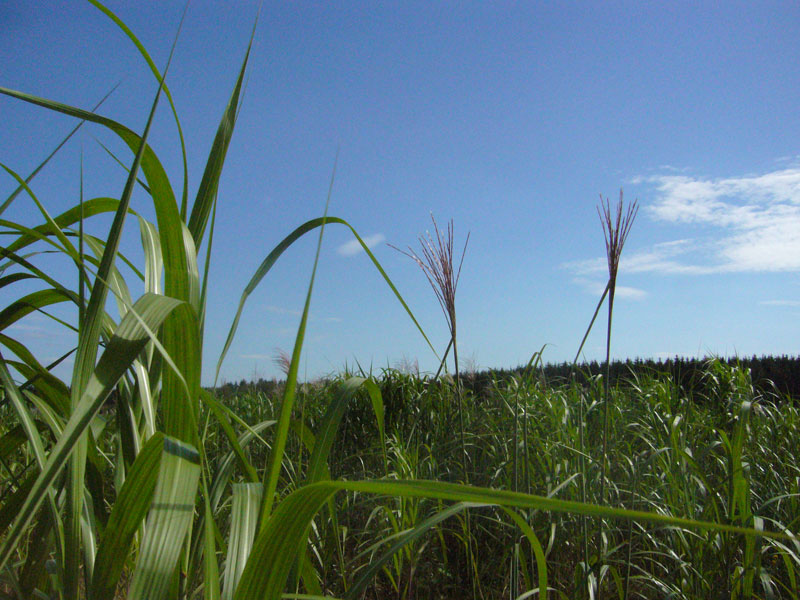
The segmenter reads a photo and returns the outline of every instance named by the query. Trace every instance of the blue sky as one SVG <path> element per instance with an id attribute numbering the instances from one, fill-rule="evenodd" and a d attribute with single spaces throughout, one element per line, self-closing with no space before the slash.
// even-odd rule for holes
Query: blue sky
<path id="1" fill-rule="evenodd" d="M 516 367 L 546 343 L 545 360 L 560 361 L 573 357 L 606 281 L 604 243 L 596 208 L 600 197 L 638 199 L 641 208 L 622 257 L 611 351 L 616 358 L 797 353 L 800 330 L 800 62 L 800 8 L 795 2 L 727 3 L 347 3 L 265 2 L 256 34 L 244 101 L 221 181 L 205 345 L 204 382 L 208 384 L 242 290 L 265 255 L 297 225 L 322 213 L 337 149 L 340 155 L 329 212 L 346 219 L 367 239 L 440 353 L 449 341 L 444 319 L 421 270 L 387 244 L 417 248 L 417 236 L 429 230 L 431 212 L 442 225 L 453 218 L 457 244 L 471 232 L 457 297 L 460 357 L 476 367 Z M 0 3 L 0 85 L 89 109 L 119 80 L 122 84 L 99 111 L 141 132 L 157 85 L 142 59 L 116 26 L 88 3 Z M 435 369 L 436 359 L 365 255 L 352 250 L 344 228 L 326 229 L 301 375 L 311 378 L 357 364 L 379 368 L 417 360 L 423 370 Z M 236 77 L 258 7 L 257 2 L 220 3 L 197 0 L 190 5 L 168 79 L 188 144 L 190 196 L 196 192 L 213 136 Z M 221 371 L 223 380 L 276 376 L 275 349 L 291 350 L 312 265 L 316 237 L 292 246 L 248 301 L 240 330 Z M 119 196 L 126 176 L 98 144 L 98 139 L 130 161 L 130 155 L 104 130 L 87 125 L 34 181 L 33 190 L 53 215 L 78 203 L 80 159 L 83 153 L 85 197 Z M 71 119 L 1 97 L 0 162 L 26 176 L 74 125 Z M 159 66 L 164 66 L 183 8 L 183 3 L 108 3 L 136 34 Z M 75 340 L 39 315 L 6 332 L 30 344 L 46 361 Z M 176 129 L 166 104 L 162 103 L 150 141 L 178 191 L 183 183 Z M 32 225 L 40 223 L 31 200 L 21 196 L 4 216 Z M 603 357 L 603 324 L 599 322 L 584 351 L 589 360 Z M 137 223 L 131 219 L 123 251 L 140 257 Z M 146 196 L 138 195 L 133 207 L 151 217 Z M 16 187 L 5 174 L 0 180 L 3 199 Z M 98 219 L 90 231 L 103 236 L 109 220 Z"/>

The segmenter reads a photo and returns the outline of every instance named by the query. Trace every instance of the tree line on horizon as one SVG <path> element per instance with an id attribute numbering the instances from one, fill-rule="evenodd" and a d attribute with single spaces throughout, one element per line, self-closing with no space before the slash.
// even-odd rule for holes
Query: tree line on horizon
<path id="1" fill-rule="evenodd" d="M 667 378 L 675 384 L 678 391 L 697 400 L 710 399 L 719 396 L 718 383 L 714 381 L 712 365 L 714 361 L 733 367 L 738 367 L 748 374 L 752 384 L 758 392 L 775 395 L 781 398 L 800 399 L 800 356 L 785 355 L 774 355 L 728 358 L 692 358 L 676 356 L 671 358 L 647 359 L 640 358 L 612 361 L 609 370 L 610 384 L 628 386 L 635 384 L 636 379 L 645 376 Z M 581 381 L 605 375 L 605 362 L 593 360 L 573 366 L 571 362 L 547 363 L 536 370 L 536 376 L 547 383 L 558 385 L 569 381 L 573 374 Z M 462 382 L 466 389 L 478 397 L 486 396 L 490 389 L 524 373 L 528 367 L 522 366 L 505 369 L 487 369 L 462 375 Z M 216 394 L 222 398 L 231 397 L 243 393 L 261 392 L 269 395 L 278 391 L 283 382 L 275 378 L 260 379 L 242 379 L 237 382 L 226 382 L 216 387 Z M 322 378 L 320 384 L 331 378 Z"/>

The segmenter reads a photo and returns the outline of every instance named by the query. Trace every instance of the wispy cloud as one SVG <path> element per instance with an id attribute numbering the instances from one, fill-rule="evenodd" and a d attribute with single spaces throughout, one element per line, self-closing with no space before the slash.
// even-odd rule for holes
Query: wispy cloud
<path id="1" fill-rule="evenodd" d="M 683 239 L 655 244 L 648 249 L 633 252 L 622 256 L 620 266 L 620 273 L 636 273 L 655 272 L 678 274 L 698 274 L 708 272 L 708 268 L 683 263 L 678 260 L 681 256 L 697 252 L 699 245 L 695 240 L 687 239 Z M 564 267 L 579 275 L 585 276 L 606 273 L 608 269 L 606 257 L 597 257 L 597 258 L 566 263 Z"/>
<path id="2" fill-rule="evenodd" d="M 730 272 L 793 271 L 800 270 L 800 167 L 793 167 L 756 175 L 711 179 L 691 177 L 683 175 L 663 175 L 645 178 L 643 182 L 655 185 L 656 200 L 650 207 L 650 215 L 658 221 L 710 227 L 709 238 L 700 246 L 705 264 L 683 265 L 689 267 L 689 272 Z M 652 270 L 660 270 L 656 264 Z"/>
<path id="3" fill-rule="evenodd" d="M 636 301 L 645 299 L 648 294 L 646 291 L 638 288 L 617 285 L 615 289 L 615 294 L 617 299 L 635 300 Z M 603 294 L 606 286 L 606 282 L 602 282 L 597 280 L 579 277 L 573 279 L 573 283 L 580 285 L 588 293 L 599 296 Z"/>
<path id="4" fill-rule="evenodd" d="M 352 257 L 364 251 L 358 240 L 353 239 L 341 245 L 337 249 L 337 251 L 341 256 Z M 386 240 L 385 234 L 378 233 L 373 235 L 362 238 L 366 246 L 371 249 Z"/>
<path id="5" fill-rule="evenodd" d="M 800 307 L 800 301 L 796 300 L 767 300 L 759 302 L 760 305 L 769 306 L 792 307 Z"/>
<path id="6" fill-rule="evenodd" d="M 265 360 L 272 360 L 274 357 L 274 355 L 264 354 L 239 354 L 240 358 L 246 359 Z"/>
<path id="7" fill-rule="evenodd" d="M 289 309 L 282 307 L 274 305 L 267 305 L 262 308 L 267 311 L 278 314 L 285 314 L 299 317 L 302 313 L 301 311 L 293 309 Z"/>

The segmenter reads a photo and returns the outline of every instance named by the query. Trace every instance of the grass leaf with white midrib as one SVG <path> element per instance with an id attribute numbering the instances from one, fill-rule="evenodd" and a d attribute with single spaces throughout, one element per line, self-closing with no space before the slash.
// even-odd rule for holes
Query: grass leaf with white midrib
<path id="1" fill-rule="evenodd" d="M 148 516 L 145 533 L 128 595 L 129 600 L 162 600 L 166 596 L 192 521 L 201 468 L 199 455 L 193 447 L 173 438 L 166 437 L 163 441 L 163 450 L 153 499 Z"/>

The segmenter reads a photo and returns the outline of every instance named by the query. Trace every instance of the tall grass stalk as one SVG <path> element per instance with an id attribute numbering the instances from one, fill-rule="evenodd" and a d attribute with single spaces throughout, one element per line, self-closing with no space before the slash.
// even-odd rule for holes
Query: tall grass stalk
<path id="1" fill-rule="evenodd" d="M 420 236 L 418 240 L 421 248 L 421 257 L 409 246 L 407 251 L 398 250 L 416 262 L 425 275 L 438 300 L 448 326 L 450 337 L 448 348 L 452 348 L 454 364 L 454 385 L 457 402 L 459 422 L 460 452 L 463 482 L 468 484 L 470 480 L 468 468 L 468 456 L 465 438 L 463 395 L 460 376 L 458 353 L 456 307 L 456 293 L 462 266 L 469 240 L 468 232 L 457 268 L 455 263 L 453 220 L 449 221 L 445 232 L 441 232 L 432 214 L 431 219 L 436 239 L 428 232 L 426 236 Z M 469 509 L 464 514 L 465 530 L 464 534 L 467 559 L 475 598 L 478 588 L 477 567 L 473 550 Z M 443 356 L 442 364 L 446 364 L 447 352 Z"/>
<path id="2" fill-rule="evenodd" d="M 431 215 L 435 238 L 429 233 L 418 238 L 421 249 L 421 256 L 409 246 L 407 251 L 396 249 L 413 260 L 424 273 L 439 303 L 446 320 L 450 336 L 448 347 L 453 349 L 455 381 L 455 390 L 457 399 L 460 425 L 461 458 L 464 482 L 469 482 L 463 415 L 463 404 L 458 357 L 456 308 L 455 300 L 458 283 L 470 235 L 468 231 L 457 268 L 455 268 L 453 221 L 449 220 L 445 234 L 440 231 L 433 215 Z M 443 362 L 448 355 L 445 351 Z"/>
<path id="3" fill-rule="evenodd" d="M 597 209 L 603 230 L 605 242 L 608 268 L 608 315 L 606 337 L 606 372 L 604 380 L 604 397 L 602 451 L 602 461 L 599 504 L 606 504 L 606 482 L 608 466 L 608 442 L 610 394 L 610 357 L 612 322 L 617 276 L 622 251 L 638 211 L 638 205 L 636 200 L 625 209 L 623 201 L 623 191 L 620 189 L 620 196 L 613 216 L 609 201 L 601 199 L 600 205 Z M 601 548 L 603 526 L 601 521 L 599 526 L 598 537 L 598 553 Z"/>

